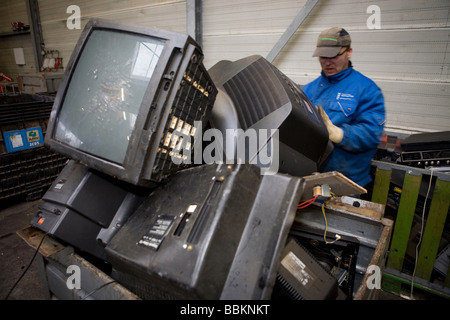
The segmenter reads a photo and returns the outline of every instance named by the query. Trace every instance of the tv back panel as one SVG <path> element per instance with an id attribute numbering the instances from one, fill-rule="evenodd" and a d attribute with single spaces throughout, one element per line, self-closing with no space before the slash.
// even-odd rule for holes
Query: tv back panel
<path id="1" fill-rule="evenodd" d="M 106 246 L 107 255 L 113 269 L 113 277 L 143 299 L 261 299 L 270 297 L 281 253 L 283 249 L 303 190 L 301 178 L 285 175 L 260 175 L 259 167 L 252 165 L 230 165 L 210 164 L 183 170 L 172 175 L 167 182 L 156 189 L 134 213 Z"/>
<path id="2" fill-rule="evenodd" d="M 316 259 L 309 251 L 295 240 L 291 238 L 284 250 L 280 266 L 277 275 L 277 279 L 273 295 L 274 299 L 309 300 L 325 300 L 336 299 L 339 293 L 338 282 Z"/>
<path id="3" fill-rule="evenodd" d="M 42 198 L 42 203 L 39 204 L 39 211 L 32 219 L 30 224 L 34 227 L 43 231 L 49 235 L 63 241 L 63 242 L 100 259 L 106 260 L 104 247 L 111 237 L 134 211 L 144 198 L 148 190 L 138 190 L 134 187 L 119 181 L 113 181 L 110 177 L 97 173 L 72 159 L 63 169 Z"/>
<path id="4" fill-rule="evenodd" d="M 221 61 L 208 70 L 219 91 L 210 121 L 212 127 L 221 130 L 225 138 L 227 130 L 232 129 L 252 130 L 258 134 L 258 139 L 262 137 L 261 133 L 267 134 L 266 144 L 260 143 L 256 152 L 246 154 L 243 160 L 247 163 L 252 160 L 259 166 L 268 168 L 272 166 L 280 172 L 298 176 L 302 176 L 317 172 L 321 165 L 334 148 L 328 138 L 328 133 L 321 117 L 312 103 L 297 85 L 279 70 L 264 58 L 258 55 L 254 55 L 233 62 L 227 61 Z M 240 158 L 240 154 L 233 154 L 239 146 L 239 142 L 225 141 L 224 152 Z M 257 155 L 271 155 L 273 161 L 268 165 L 257 160 L 263 159 Z M 277 130 L 278 136 L 269 136 L 271 130 Z M 278 146 L 274 145 L 274 139 L 277 139 Z"/>

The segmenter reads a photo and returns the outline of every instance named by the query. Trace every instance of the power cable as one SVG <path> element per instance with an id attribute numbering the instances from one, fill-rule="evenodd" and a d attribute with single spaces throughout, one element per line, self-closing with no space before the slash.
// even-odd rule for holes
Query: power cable
<path id="1" fill-rule="evenodd" d="M 82 300 L 88 299 L 87 298 L 97 292 L 103 288 L 109 285 L 118 282 L 115 280 L 111 280 L 113 281 L 110 281 L 106 283 L 105 283 L 92 291 L 86 295 L 84 296 Z"/>
<path id="2" fill-rule="evenodd" d="M 28 270 L 31 266 L 43 242 L 43 241 L 47 234 L 44 234 L 31 259 L 29 263 L 18 279 L 16 281 L 5 297 L 4 300 L 7 300 L 13 291 L 24 276 Z"/>
<path id="3" fill-rule="evenodd" d="M 415 253 L 415 261 L 412 278 L 411 279 L 411 283 L 410 298 L 413 299 L 414 278 L 415 276 L 417 266 L 418 258 L 418 253 L 419 247 L 423 238 L 424 220 L 426 208 L 426 204 L 428 199 L 431 187 L 433 175 L 433 167 L 430 167 L 430 178 L 427 193 L 424 202 L 421 220 L 421 227 L 419 239 L 417 246 L 416 244 Z"/>

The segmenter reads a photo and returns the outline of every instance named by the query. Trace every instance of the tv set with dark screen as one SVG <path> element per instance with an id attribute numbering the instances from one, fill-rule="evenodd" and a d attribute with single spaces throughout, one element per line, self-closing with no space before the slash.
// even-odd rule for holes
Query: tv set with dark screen
<path id="1" fill-rule="evenodd" d="M 294 219 L 297 207 L 304 190 L 303 178 L 283 174 L 261 175 L 258 166 L 247 164 L 213 164 L 197 166 L 177 172 L 148 196 L 106 246 L 105 251 L 113 269 L 112 277 L 143 299 L 191 299 L 257 300 L 270 298 L 283 248 Z"/>
<path id="2" fill-rule="evenodd" d="M 265 140 L 267 143 L 259 143 L 252 153 L 251 148 L 247 148 L 246 153 L 239 153 L 240 144 L 239 137 L 236 141 L 228 140 L 224 142 L 225 158 L 244 158 L 244 162 L 253 162 L 268 172 L 273 171 L 299 176 L 308 175 L 319 170 L 322 164 L 333 150 L 333 146 L 328 137 L 328 133 L 321 117 L 315 107 L 299 87 L 276 67 L 260 55 L 254 55 L 234 61 L 220 61 L 213 66 L 208 71 L 219 91 L 210 121 L 213 128 L 217 128 L 224 133 L 231 129 L 241 129 L 247 132 L 255 132 L 259 141 Z M 269 131 L 278 133 L 270 136 Z"/>
<path id="3" fill-rule="evenodd" d="M 217 91 L 202 63 L 203 57 L 201 49 L 193 39 L 186 35 L 174 32 L 124 24 L 92 18 L 84 29 L 69 61 L 63 81 L 60 86 L 53 106 L 44 143 L 53 150 L 80 162 L 91 168 L 138 186 L 153 186 L 174 171 L 190 166 L 184 162 L 172 161 L 173 151 L 179 137 L 173 134 L 175 130 L 195 135 L 194 121 L 207 122 Z"/>

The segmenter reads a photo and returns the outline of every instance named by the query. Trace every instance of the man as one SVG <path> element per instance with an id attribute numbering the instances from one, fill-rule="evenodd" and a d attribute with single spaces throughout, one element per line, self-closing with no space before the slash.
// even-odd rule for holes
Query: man
<path id="1" fill-rule="evenodd" d="M 371 161 L 375 154 L 384 128 L 385 116 L 384 98 L 380 88 L 371 80 L 354 69 L 350 60 L 352 56 L 351 38 L 347 31 L 339 27 L 335 27 L 324 31 L 319 35 L 313 57 L 318 57 L 322 69 L 320 77 L 303 87 L 303 91 L 318 108 L 327 127 L 330 139 L 334 144 L 334 150 L 321 168 L 321 172 L 338 171 L 365 188 L 372 180 L 370 173 Z"/>

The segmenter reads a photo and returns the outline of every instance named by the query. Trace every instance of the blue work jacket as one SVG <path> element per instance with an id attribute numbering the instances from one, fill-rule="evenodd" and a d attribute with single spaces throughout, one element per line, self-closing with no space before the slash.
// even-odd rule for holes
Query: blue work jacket
<path id="1" fill-rule="evenodd" d="M 328 77 L 322 72 L 321 76 L 302 88 L 304 92 L 313 103 L 317 106 L 321 105 L 328 115 L 333 124 L 343 129 L 344 133 L 343 139 L 340 143 L 334 144 L 334 150 L 321 168 L 321 172 L 336 171 L 340 172 L 361 186 L 365 186 L 372 181 L 370 173 L 371 161 L 375 154 L 383 132 L 385 120 L 385 111 L 384 98 L 381 90 L 373 81 L 357 71 L 350 67 L 334 75 Z"/>

